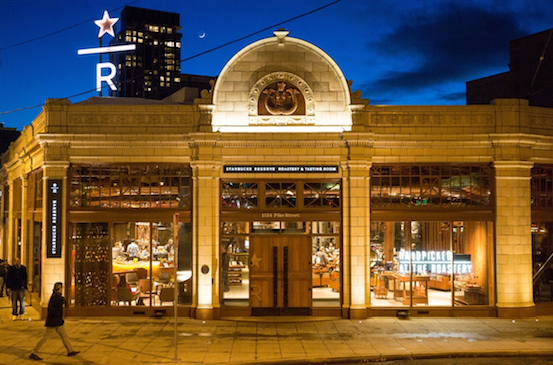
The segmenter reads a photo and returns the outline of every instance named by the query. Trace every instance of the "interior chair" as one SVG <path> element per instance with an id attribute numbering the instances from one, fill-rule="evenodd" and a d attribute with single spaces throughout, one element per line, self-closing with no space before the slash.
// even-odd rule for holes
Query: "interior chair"
<path id="1" fill-rule="evenodd" d="M 133 294 L 130 288 L 126 287 L 118 287 L 117 290 L 117 299 L 118 303 L 122 301 L 127 303 L 130 307 L 132 300 L 137 301 L 139 297 L 139 296 L 138 292 Z"/>
<path id="2" fill-rule="evenodd" d="M 137 273 L 135 272 L 125 273 L 125 278 L 127 283 L 132 286 L 137 286 L 139 281 L 139 278 Z"/>
<path id="3" fill-rule="evenodd" d="M 150 279 L 139 279 L 138 282 L 138 291 L 141 303 L 142 303 L 144 299 L 149 299 L 151 294 L 151 297 L 154 305 L 155 303 L 155 295 L 154 297 L 155 292 L 152 291 L 152 287 Z"/>
<path id="4" fill-rule="evenodd" d="M 163 305 L 163 302 L 173 302 L 174 300 L 174 290 L 176 289 L 169 287 L 166 287 L 162 288 L 160 293 L 159 295 L 160 305 Z"/>
<path id="5" fill-rule="evenodd" d="M 161 272 L 157 281 L 160 283 L 165 284 L 169 284 L 171 281 L 171 274 L 168 272 Z"/>

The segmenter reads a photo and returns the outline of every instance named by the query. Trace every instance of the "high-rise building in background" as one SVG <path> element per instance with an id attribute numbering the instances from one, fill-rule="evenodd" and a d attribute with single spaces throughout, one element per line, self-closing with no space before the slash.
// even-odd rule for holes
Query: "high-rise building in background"
<path id="1" fill-rule="evenodd" d="M 510 54 L 509 71 L 499 74 L 467 82 L 466 91 L 467 104 L 488 104 L 493 100 L 499 98 L 512 98 L 527 99 L 531 106 L 553 107 L 553 41 L 551 37 L 553 28 L 545 31 L 510 41 Z"/>
<path id="2" fill-rule="evenodd" d="M 119 24 L 120 28 L 112 42 L 116 44 L 136 44 L 137 48 L 135 52 L 117 53 L 112 55 L 112 62 L 118 66 L 118 89 L 113 96 L 128 97 L 138 97 L 152 99 L 162 99 L 181 88 L 180 61 L 181 39 L 179 14 L 127 6 L 122 10 Z"/>
<path id="3" fill-rule="evenodd" d="M 10 128 L 4 127 L 4 123 L 0 123 L 0 155 L 4 153 L 8 148 L 13 141 L 14 141 L 20 136 L 21 132 L 16 130 L 16 128 Z"/>

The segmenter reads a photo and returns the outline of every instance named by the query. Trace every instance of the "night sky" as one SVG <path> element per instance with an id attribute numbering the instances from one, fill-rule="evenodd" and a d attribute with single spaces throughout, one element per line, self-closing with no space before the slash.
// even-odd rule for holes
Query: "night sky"
<path id="1" fill-rule="evenodd" d="M 246 45 L 263 38 L 270 37 L 276 28 L 286 28 L 292 36 L 313 43 L 329 54 L 341 68 L 347 79 L 353 81 L 352 88 L 361 90 L 364 98 L 368 98 L 371 105 L 465 105 L 465 82 L 508 71 L 510 40 L 553 28 L 553 0 L 489 0 L 439 1 L 343 0 L 324 9 L 265 31 L 207 54 L 181 63 L 181 73 L 216 76 L 232 56 Z M 182 37 L 181 59 L 185 59 L 329 4 L 335 0 L 204 0 L 158 1 L 26 0 L 0 0 L 0 123 L 20 130 L 37 116 L 45 99 L 70 97 L 72 104 L 96 95 L 97 91 L 71 97 L 95 89 L 98 55 L 78 56 L 77 49 L 98 47 L 98 27 L 93 21 L 101 18 L 107 8 L 111 17 L 118 17 L 124 5 L 179 13 Z M 103 39 L 105 46 L 112 38 L 106 34 Z M 13 110 L 37 106 L 32 109 L 8 113 Z"/>

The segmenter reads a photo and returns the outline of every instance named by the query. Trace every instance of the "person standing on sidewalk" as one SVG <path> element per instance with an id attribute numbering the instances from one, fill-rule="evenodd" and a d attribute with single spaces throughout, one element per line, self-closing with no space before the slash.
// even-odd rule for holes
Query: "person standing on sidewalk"
<path id="1" fill-rule="evenodd" d="M 7 289 L 11 292 L 12 308 L 12 320 L 16 320 L 25 313 L 25 294 L 27 290 L 27 284 L 28 280 L 26 267 L 22 265 L 19 256 L 15 261 L 14 265 L 8 268 L 6 284 Z"/>
<path id="2" fill-rule="evenodd" d="M 41 338 L 37 343 L 29 356 L 30 359 L 35 360 L 43 360 L 37 354 L 42 346 L 54 331 L 59 334 L 67 351 L 67 356 L 72 356 L 77 355 L 80 351 L 74 351 L 64 327 L 63 312 L 63 308 L 67 303 L 65 299 L 62 295 L 63 284 L 60 282 L 56 282 L 54 286 L 52 295 L 49 301 L 47 312 L 47 317 L 45 325 L 46 329 Z"/>
<path id="3" fill-rule="evenodd" d="M 0 297 L 4 297 L 4 287 L 6 283 L 6 279 L 8 268 L 8 262 L 3 260 L 0 260 Z M 7 289 L 6 287 L 6 296 L 8 296 Z"/>

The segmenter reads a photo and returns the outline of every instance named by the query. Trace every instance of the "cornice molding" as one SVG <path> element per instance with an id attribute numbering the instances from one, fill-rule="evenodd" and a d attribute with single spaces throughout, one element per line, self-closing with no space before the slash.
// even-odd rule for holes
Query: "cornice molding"
<path id="1" fill-rule="evenodd" d="M 497 169 L 530 169 L 534 166 L 534 162 L 530 161 L 494 161 L 493 164 L 496 170 Z"/>

